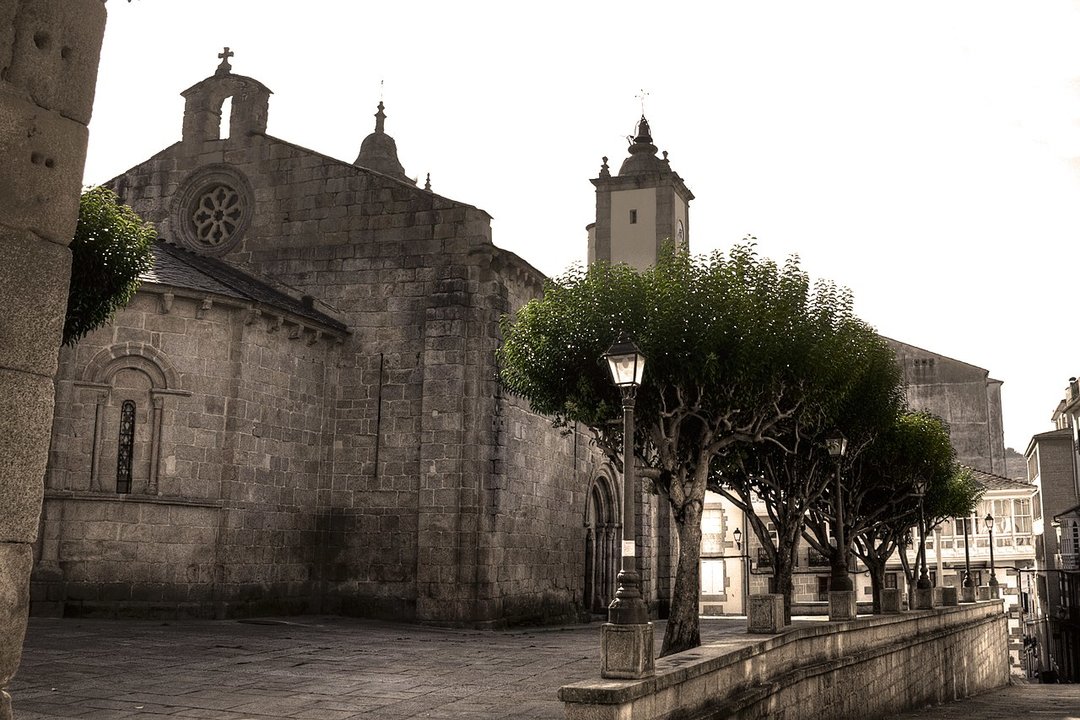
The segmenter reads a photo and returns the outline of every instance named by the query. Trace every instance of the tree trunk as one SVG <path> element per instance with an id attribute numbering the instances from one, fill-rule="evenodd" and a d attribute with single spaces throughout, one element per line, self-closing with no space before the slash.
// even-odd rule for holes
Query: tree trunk
<path id="1" fill-rule="evenodd" d="M 793 577 L 794 571 L 794 560 L 791 552 L 781 551 L 777 553 L 773 577 L 773 591 L 782 594 L 784 598 L 784 616 L 785 624 L 790 624 L 792 615 Z"/>
<path id="2" fill-rule="evenodd" d="M 676 523 L 679 540 L 678 561 L 670 613 L 667 621 L 660 657 L 700 646 L 699 619 L 701 520 L 699 506 L 693 502 L 689 502 L 680 517 L 676 513 Z"/>
<path id="3" fill-rule="evenodd" d="M 881 614 L 882 610 L 881 599 L 881 592 L 884 585 L 884 581 L 885 561 L 878 558 L 877 555 L 871 552 L 863 560 L 867 567 L 871 578 L 873 605 L 872 613 L 877 614 Z"/>

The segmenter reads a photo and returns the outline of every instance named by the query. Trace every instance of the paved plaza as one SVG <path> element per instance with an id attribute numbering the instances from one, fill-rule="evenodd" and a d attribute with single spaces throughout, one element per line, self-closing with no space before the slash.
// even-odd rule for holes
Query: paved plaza
<path id="1" fill-rule="evenodd" d="M 257 621 L 133 621 L 32 619 L 19 674 L 12 687 L 16 720 L 155 718 L 234 720 L 395 720 L 409 718 L 472 720 L 503 718 L 553 720 L 564 717 L 556 692 L 562 684 L 599 676 L 599 624 L 552 628 L 493 631 L 441 628 L 332 617 L 303 617 Z M 1016 716 L 1080 720 L 1080 685 L 1031 685 L 1020 684 L 962 703 L 906 714 L 903 718 L 1012 718 Z M 702 642 L 749 643 L 744 618 L 703 619 Z M 663 625 L 658 623 L 656 643 L 659 648 Z"/>

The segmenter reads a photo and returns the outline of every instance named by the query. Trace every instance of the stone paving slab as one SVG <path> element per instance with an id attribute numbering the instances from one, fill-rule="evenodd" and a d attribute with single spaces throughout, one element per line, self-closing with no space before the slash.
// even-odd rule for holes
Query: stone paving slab
<path id="1" fill-rule="evenodd" d="M 190 621 L 186 622 L 31 619 L 20 671 L 11 687 L 16 720 L 163 718 L 229 720 L 489 720 L 496 718 L 555 720 L 564 717 L 556 692 L 562 684 L 599 677 L 599 623 L 566 627 L 501 631 L 453 629 L 321 616 L 259 621 Z M 1010 687 L 967 701 L 906 714 L 902 718 L 1012 718 L 1017 715 L 1062 720 L 1080 720 L 1080 685 L 1024 685 Z M 702 621 L 702 642 L 738 646 L 761 638 L 745 634 L 745 618 L 709 618 Z M 657 648 L 662 640 L 663 623 L 657 623 Z"/>

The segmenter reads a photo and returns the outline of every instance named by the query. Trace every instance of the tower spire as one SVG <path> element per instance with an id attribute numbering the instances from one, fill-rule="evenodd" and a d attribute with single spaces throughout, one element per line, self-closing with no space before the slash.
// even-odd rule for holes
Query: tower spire
<path id="1" fill-rule="evenodd" d="M 385 120 L 386 116 L 384 110 L 384 102 L 380 99 L 375 116 L 376 120 L 375 127 L 375 132 L 381 134 L 385 134 Z"/>

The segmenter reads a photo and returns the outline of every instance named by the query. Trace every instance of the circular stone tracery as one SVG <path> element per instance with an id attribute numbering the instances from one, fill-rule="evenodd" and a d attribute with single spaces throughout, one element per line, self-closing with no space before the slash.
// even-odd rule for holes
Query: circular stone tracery
<path id="1" fill-rule="evenodd" d="M 171 215 L 176 238 L 191 250 L 208 255 L 223 255 L 238 245 L 251 221 L 254 209 L 253 192 L 247 179 L 234 167 L 222 163 L 203 167 L 193 173 L 181 183 L 181 190 L 174 202 Z"/>
<path id="2" fill-rule="evenodd" d="M 242 219 L 243 204 L 240 196 L 236 190 L 224 184 L 220 184 L 211 188 L 200 197 L 192 216 L 196 238 L 202 243 L 214 247 L 218 246 L 229 241 L 235 233 Z"/>

